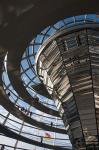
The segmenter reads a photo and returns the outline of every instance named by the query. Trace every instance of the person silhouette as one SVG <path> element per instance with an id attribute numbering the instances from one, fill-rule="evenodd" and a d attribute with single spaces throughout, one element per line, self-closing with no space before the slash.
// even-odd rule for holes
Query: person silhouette
<path id="1" fill-rule="evenodd" d="M 51 122 L 51 128 L 53 126 L 53 122 Z"/>
<path id="2" fill-rule="evenodd" d="M 43 137 L 41 135 L 41 143 L 43 143 Z"/>
<path id="3" fill-rule="evenodd" d="M 1 150 L 4 150 L 4 145 L 2 145 L 1 148 Z"/>

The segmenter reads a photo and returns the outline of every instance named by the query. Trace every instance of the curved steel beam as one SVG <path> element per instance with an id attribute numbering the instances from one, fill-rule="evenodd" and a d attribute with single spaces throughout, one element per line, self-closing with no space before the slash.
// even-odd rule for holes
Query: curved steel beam
<path id="1" fill-rule="evenodd" d="M 48 0 L 38 1 L 33 0 L 32 3 L 34 6 L 33 8 L 20 15 L 15 17 L 14 20 L 9 20 L 8 25 L 0 29 L 0 44 L 4 46 L 9 52 L 9 57 L 8 55 L 9 60 L 8 64 L 12 65 L 8 67 L 8 71 L 9 77 L 11 76 L 11 72 L 18 71 L 19 73 L 20 62 L 22 55 L 28 43 L 32 40 L 34 35 L 35 35 L 39 32 L 45 27 L 49 25 L 54 23 L 59 20 L 62 19 L 67 16 L 67 17 L 82 14 L 89 13 L 93 13 L 98 12 L 98 5 L 99 1 L 97 0 L 97 2 L 92 0 L 90 0 L 90 6 L 88 0 L 82 2 L 77 0 L 71 1 L 73 0 L 67 1 L 63 0 L 62 3 L 60 0 L 56 0 L 53 2 L 52 0 Z M 20 80 L 16 78 L 13 80 L 19 81 L 18 83 L 23 87 L 21 83 L 19 83 L 20 81 Z M 13 87 L 16 87 L 16 83 L 11 83 L 13 84 Z M 21 3 L 17 2 L 17 6 L 20 6 L 20 4 Z M 14 2 L 13 5 L 15 5 Z M 43 12 L 41 13 L 38 12 Z M 71 12 L 70 10 L 71 8 Z M 40 25 L 39 23 L 40 21 Z M 9 37 L 10 35 L 10 39 Z"/>
<path id="2" fill-rule="evenodd" d="M 22 141 L 29 144 L 35 145 L 41 147 L 52 149 L 57 150 L 61 150 L 59 149 L 64 150 L 70 150 L 67 148 L 63 148 L 59 146 L 48 145 L 48 144 L 38 142 L 25 137 L 21 135 L 19 135 L 16 133 L 12 131 L 6 127 L 0 124 L 0 132 L 4 134 L 5 136 L 15 139 Z"/>
<path id="3" fill-rule="evenodd" d="M 14 103 L 11 102 L 5 94 L 3 89 L 1 86 L 0 91 L 0 103 L 5 109 L 16 117 L 34 126 L 36 126 L 45 130 L 51 131 L 52 132 L 56 132 L 64 134 L 66 134 L 66 130 L 58 128 L 52 127 L 47 125 L 42 122 L 37 121 L 27 116 L 19 110 L 17 109 L 19 108 L 15 107 Z"/>

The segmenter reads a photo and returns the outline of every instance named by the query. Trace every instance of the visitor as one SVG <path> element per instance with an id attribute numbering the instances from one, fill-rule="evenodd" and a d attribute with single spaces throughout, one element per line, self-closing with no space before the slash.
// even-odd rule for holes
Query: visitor
<path id="1" fill-rule="evenodd" d="M 43 143 L 43 137 L 41 135 L 41 143 Z"/>
<path id="2" fill-rule="evenodd" d="M 1 150 L 4 150 L 4 145 L 2 145 L 1 148 Z"/>
<path id="3" fill-rule="evenodd" d="M 53 122 L 51 122 L 51 128 L 53 126 Z"/>

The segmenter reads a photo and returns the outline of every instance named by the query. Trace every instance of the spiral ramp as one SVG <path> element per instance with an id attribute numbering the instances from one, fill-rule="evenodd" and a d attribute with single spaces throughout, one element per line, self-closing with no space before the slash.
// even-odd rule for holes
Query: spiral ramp
<path id="1" fill-rule="evenodd" d="M 76 0 L 65 1 L 65 0 L 60 1 L 44 0 L 43 1 L 37 0 L 23 0 L 15 2 L 5 0 L 0 2 L 0 119 L 0 141 L 1 149 L 11 149 L 15 150 L 20 149 L 30 150 L 35 149 L 52 149 L 57 150 L 84 149 L 98 149 L 99 141 L 99 124 L 98 126 L 99 118 L 99 90 L 98 92 L 99 84 L 98 58 L 99 50 L 98 51 L 99 44 L 99 21 L 97 13 L 98 11 L 98 1 L 87 1 L 83 2 Z"/>

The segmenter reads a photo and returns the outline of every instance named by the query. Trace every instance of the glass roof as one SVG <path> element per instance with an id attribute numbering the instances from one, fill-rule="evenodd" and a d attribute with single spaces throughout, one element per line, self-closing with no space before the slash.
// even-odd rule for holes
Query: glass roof
<path id="1" fill-rule="evenodd" d="M 42 94 L 37 94 L 40 93 L 34 89 L 36 88 L 33 89 L 34 86 L 38 85 L 42 82 L 41 81 L 38 76 L 35 69 L 36 64 L 35 63 L 35 58 L 40 48 L 45 41 L 57 32 L 64 28 L 68 28 L 74 25 L 75 24 L 79 24 L 85 22 L 99 22 L 99 19 L 97 15 L 93 14 L 87 14 L 89 15 L 74 16 L 69 18 L 65 18 L 62 20 L 53 25 L 50 25 L 39 34 L 33 38 L 33 39 L 27 47 L 22 57 L 22 59 L 20 65 L 20 75 L 24 85 L 29 94 L 33 97 L 35 97 L 39 98 L 39 102 L 47 108 L 57 111 L 57 108 L 53 99 L 49 98 Z M 32 139 L 36 141 L 41 142 L 41 138 L 43 137 L 43 142 L 50 145 L 53 143 L 53 147 L 55 145 L 69 148 L 69 149 L 73 148 L 70 141 L 68 135 L 62 134 L 61 133 L 48 131 L 44 129 L 32 125 L 24 120 L 22 120 L 19 118 L 15 117 L 12 113 L 7 111 L 4 107 L 0 105 L 0 123 L 5 126 L 7 127 L 14 132 L 27 138 Z M 14 105 L 14 107 L 23 112 L 26 116 L 30 117 L 30 118 L 45 124 L 51 126 L 51 125 L 56 128 L 65 129 L 62 119 L 59 117 L 54 116 L 53 114 L 51 115 L 39 110 L 32 106 L 21 97 L 20 98 L 20 93 L 17 93 L 11 83 L 7 73 L 7 54 L 4 61 L 4 71 L 2 75 L 2 78 L 4 90 L 6 94 L 9 99 Z M 0 142 L 1 146 L 2 144 L 6 145 L 4 149 L 14 150 L 14 147 L 16 150 L 19 148 L 24 149 L 28 149 L 43 150 L 45 149 L 37 146 L 34 146 L 30 144 L 5 137 L 2 135 L 0 135 Z M 24 108 L 24 111 L 21 109 Z"/>

